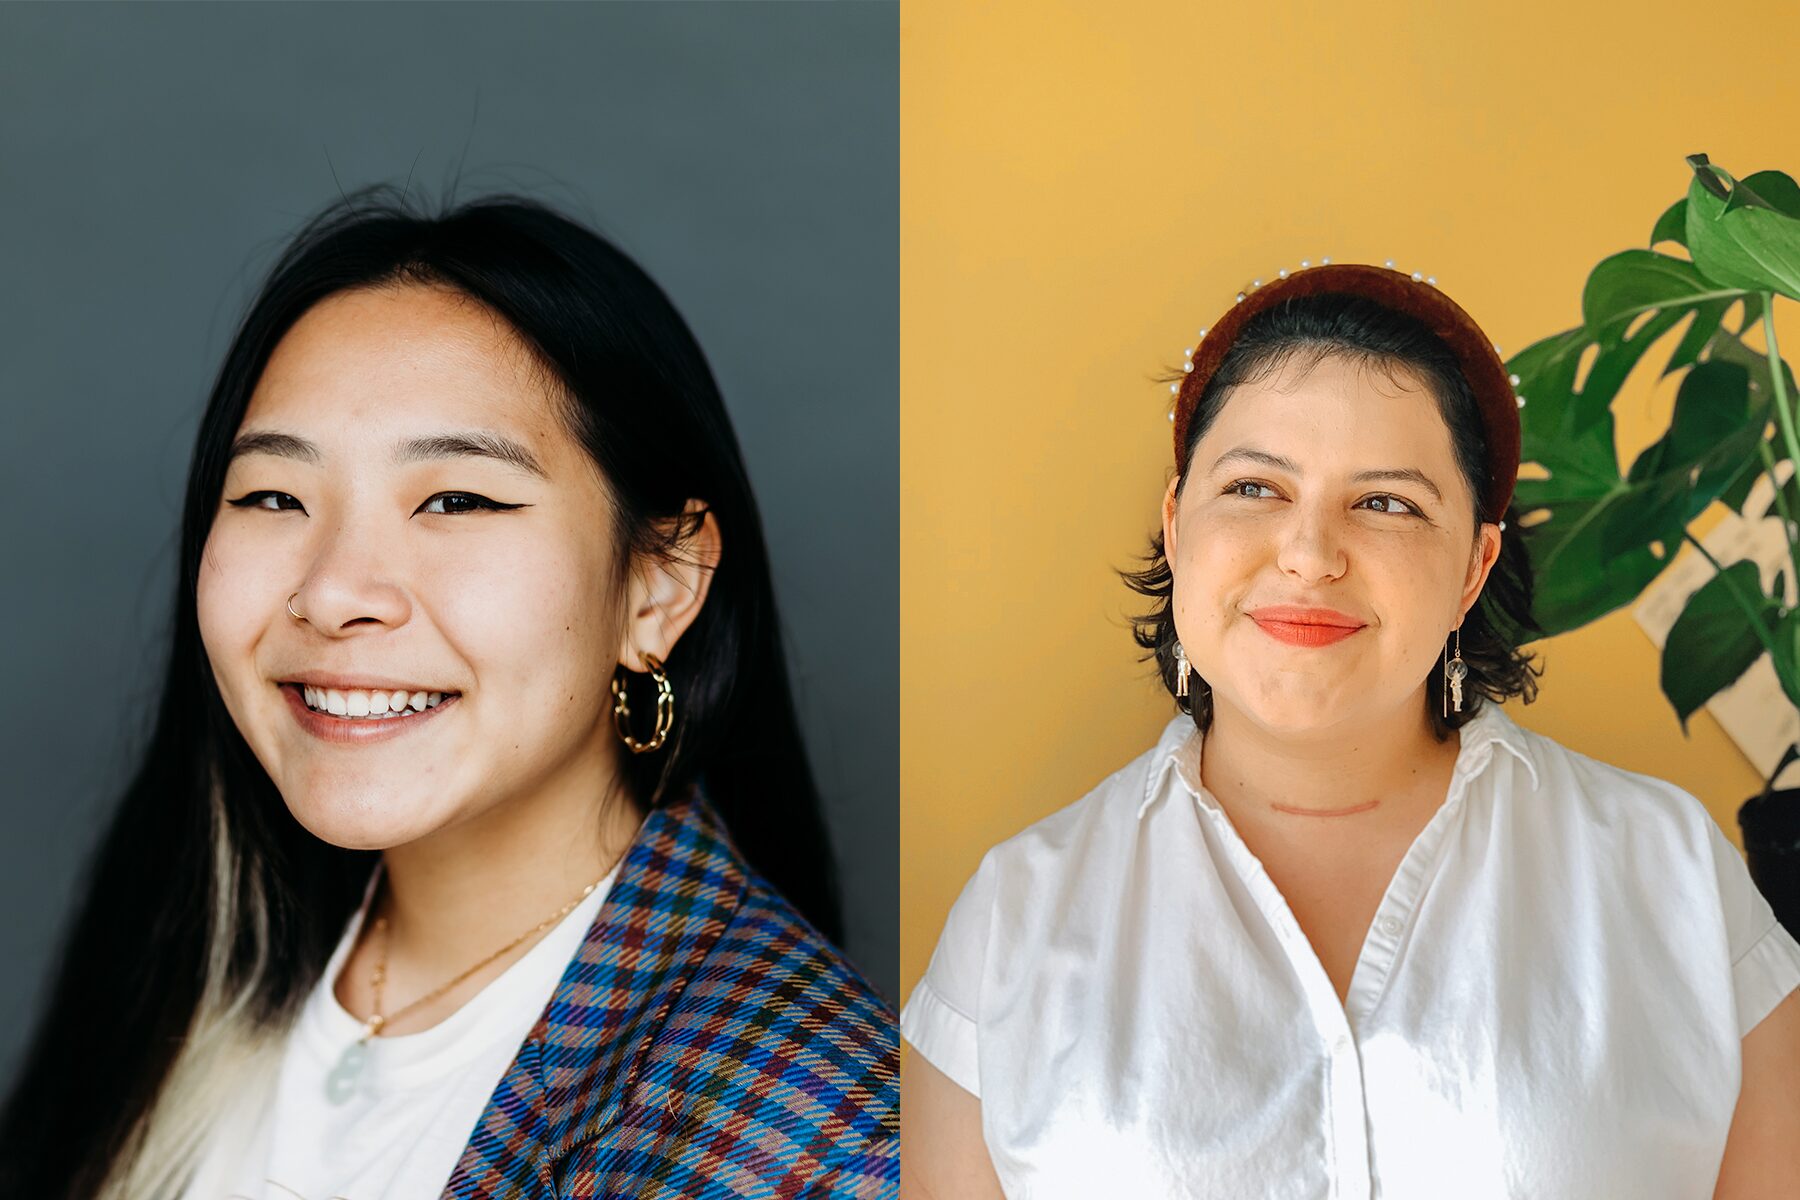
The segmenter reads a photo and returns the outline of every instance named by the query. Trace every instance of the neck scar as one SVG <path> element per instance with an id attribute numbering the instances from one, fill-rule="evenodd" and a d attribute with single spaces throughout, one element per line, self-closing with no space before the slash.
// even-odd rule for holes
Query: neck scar
<path id="1" fill-rule="evenodd" d="M 1366 804 L 1338 809 L 1321 810 L 1298 808 L 1277 804 L 1270 804 L 1275 811 L 1304 816 L 1333 816 L 1348 815 L 1371 810 L 1379 804 L 1380 800 L 1372 800 Z"/>

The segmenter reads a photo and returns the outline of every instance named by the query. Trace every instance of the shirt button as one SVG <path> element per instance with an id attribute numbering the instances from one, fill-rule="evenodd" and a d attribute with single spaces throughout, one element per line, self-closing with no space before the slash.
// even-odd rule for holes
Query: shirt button
<path id="1" fill-rule="evenodd" d="M 1399 918 L 1389 915 L 1381 918 L 1379 925 L 1381 931 L 1389 935 L 1398 934 L 1402 927 L 1402 922 Z"/>
<path id="2" fill-rule="evenodd" d="M 1340 1035 L 1334 1043 L 1333 1048 L 1334 1053 L 1341 1056 L 1347 1054 L 1351 1048 L 1351 1038 L 1347 1035 Z"/>

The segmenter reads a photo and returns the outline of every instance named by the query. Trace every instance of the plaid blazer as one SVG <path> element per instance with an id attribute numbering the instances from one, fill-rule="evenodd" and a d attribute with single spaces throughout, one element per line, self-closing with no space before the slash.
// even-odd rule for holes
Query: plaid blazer
<path id="1" fill-rule="evenodd" d="M 649 812 L 605 900 L 536 1025 L 497 1086 L 440 1200 L 558 1200 L 562 1198 L 701 1198 L 895 1197 L 898 1193 L 898 1036 L 894 1011 L 839 953 L 745 863 L 705 799 L 695 795 Z"/>

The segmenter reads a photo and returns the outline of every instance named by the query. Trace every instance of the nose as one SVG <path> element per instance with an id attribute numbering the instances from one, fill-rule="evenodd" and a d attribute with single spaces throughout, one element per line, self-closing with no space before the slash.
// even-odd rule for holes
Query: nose
<path id="1" fill-rule="evenodd" d="M 1319 506 L 1296 504 L 1292 506 L 1290 519 L 1283 523 L 1278 533 L 1277 561 L 1282 570 L 1300 580 L 1309 582 L 1339 577 L 1345 568 L 1340 526 L 1334 516 L 1321 510 Z"/>
<path id="2" fill-rule="evenodd" d="M 283 598 L 282 619 L 293 620 L 287 608 L 300 613 L 309 627 L 329 636 L 341 636 L 369 622 L 391 626 L 403 624 L 410 614 L 410 595 L 393 570 L 399 558 L 372 531 L 341 520 L 319 541 L 307 572 L 288 588 L 298 587 L 298 594 Z"/>

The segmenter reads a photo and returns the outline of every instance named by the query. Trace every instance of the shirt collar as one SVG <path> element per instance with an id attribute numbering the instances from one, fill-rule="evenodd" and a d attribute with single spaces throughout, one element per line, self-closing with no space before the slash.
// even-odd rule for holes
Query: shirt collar
<path id="1" fill-rule="evenodd" d="M 1217 803 L 1201 786 L 1201 755 L 1204 739 L 1190 715 L 1179 714 L 1167 723 L 1152 753 L 1152 763 L 1137 816 L 1141 819 L 1157 798 L 1175 789 L 1183 789 L 1207 808 L 1218 808 Z M 1454 773 L 1473 773 L 1483 768 L 1492 758 L 1497 746 L 1511 751 L 1528 769 L 1534 790 L 1539 786 L 1539 777 L 1527 741 L 1529 734 L 1499 705 L 1485 698 L 1476 714 L 1460 728 L 1461 740 Z"/>

